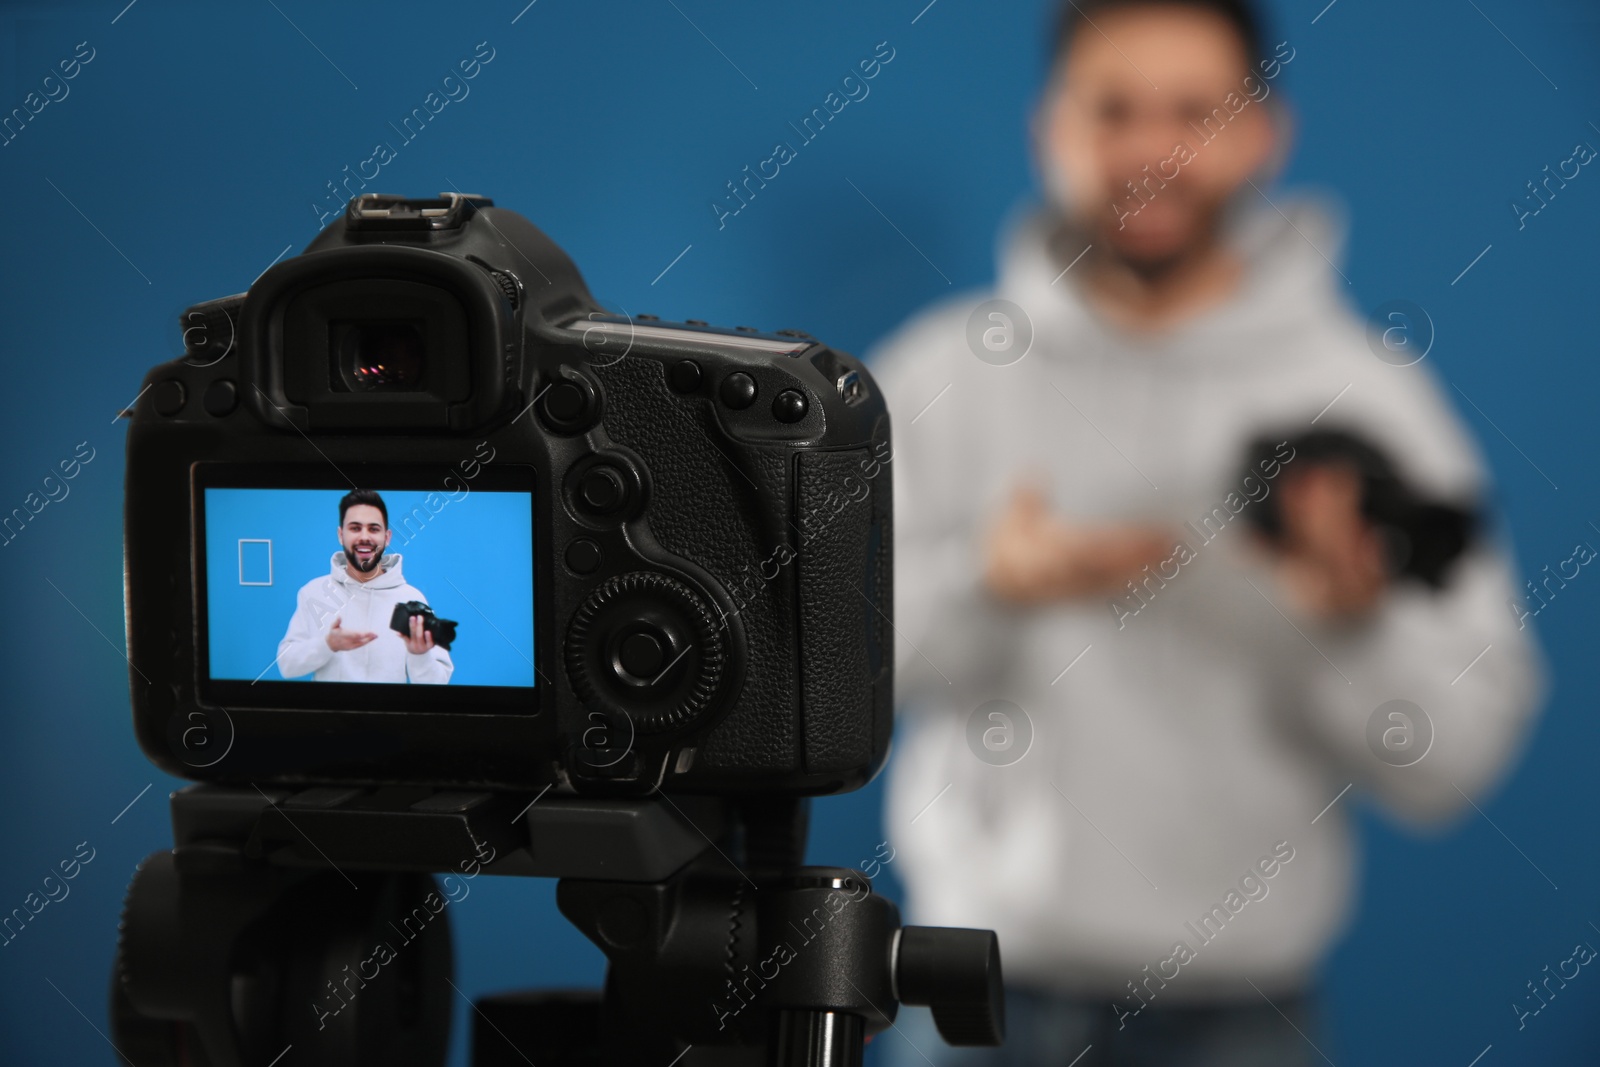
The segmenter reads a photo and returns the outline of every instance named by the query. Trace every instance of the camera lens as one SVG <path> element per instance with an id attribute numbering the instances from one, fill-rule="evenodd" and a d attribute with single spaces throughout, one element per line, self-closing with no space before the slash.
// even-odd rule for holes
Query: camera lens
<path id="1" fill-rule="evenodd" d="M 337 373 L 333 386 L 344 391 L 404 391 L 419 388 L 426 364 L 424 342 L 420 323 L 412 321 L 371 321 L 345 324 L 338 348 Z"/>

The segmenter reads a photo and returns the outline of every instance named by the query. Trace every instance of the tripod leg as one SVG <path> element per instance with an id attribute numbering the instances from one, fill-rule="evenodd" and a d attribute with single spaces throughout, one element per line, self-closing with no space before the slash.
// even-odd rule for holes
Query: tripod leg
<path id="1" fill-rule="evenodd" d="M 861 1016 L 849 1013 L 795 1009 L 785 1009 L 774 1013 L 771 1063 L 776 1067 L 862 1067 L 865 1035 L 864 1022 Z"/>
<path id="2" fill-rule="evenodd" d="M 639 1064 L 668 1064 L 678 1059 L 682 1047 L 671 1035 L 662 1033 L 651 1024 L 642 1024 L 641 1020 L 629 1013 L 619 994 L 613 975 L 608 967 L 602 1019 L 601 1048 L 601 1063 L 608 1067 L 627 1067 Z"/>
<path id="3" fill-rule="evenodd" d="M 446 903 L 429 876 L 419 874 L 307 872 L 236 864 L 184 864 L 169 851 L 146 859 L 128 892 L 110 1005 L 119 1046 L 126 1040 L 135 1067 L 261 1067 L 292 1047 L 298 1067 L 342 1067 L 370 1060 L 391 1067 L 439 1067 L 444 1061 L 453 992 L 447 982 L 451 951 Z"/>
<path id="4" fill-rule="evenodd" d="M 122 980 L 120 959 L 113 962 L 109 999 L 111 1028 L 115 1047 L 126 1061 L 136 1067 L 212 1067 L 193 1025 L 183 1020 L 153 1018 L 140 1014 L 129 999 Z"/>
<path id="5" fill-rule="evenodd" d="M 600 991 L 541 990 L 504 993 L 482 997 L 474 1003 L 471 1067 L 525 1067 L 529 1062 L 541 1067 L 599 1067 L 601 1035 L 604 1029 Z"/>

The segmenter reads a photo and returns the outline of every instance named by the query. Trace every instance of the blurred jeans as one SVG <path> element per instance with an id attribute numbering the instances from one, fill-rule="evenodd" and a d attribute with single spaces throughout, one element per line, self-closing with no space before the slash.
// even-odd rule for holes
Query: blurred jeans
<path id="1" fill-rule="evenodd" d="M 1117 1015 L 1106 1001 L 1087 1001 L 1056 994 L 1013 988 L 1007 991 L 1007 1041 L 1003 1048 L 950 1048 L 938 1035 L 927 1008 L 902 1008 L 894 1027 L 876 1036 L 872 1043 L 881 1067 L 1096 1067 L 1308 1067 L 1325 1062 L 1311 1043 L 1325 1044 L 1318 1032 L 1316 1002 L 1312 996 L 1298 995 L 1214 1005 L 1148 1006 L 1138 1014 L 1126 1016 L 1119 1031 Z"/>

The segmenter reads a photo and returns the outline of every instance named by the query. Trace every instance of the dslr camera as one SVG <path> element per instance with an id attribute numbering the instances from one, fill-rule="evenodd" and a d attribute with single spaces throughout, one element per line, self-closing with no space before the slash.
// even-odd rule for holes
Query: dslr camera
<path id="1" fill-rule="evenodd" d="M 424 632 L 432 635 L 437 646 L 448 650 L 455 640 L 457 621 L 439 618 L 425 602 L 412 600 L 397 604 L 392 612 L 389 625 L 392 630 L 403 635 L 409 633 L 411 619 L 420 615 Z"/>
<path id="2" fill-rule="evenodd" d="M 126 592 L 134 722 L 143 751 L 169 773 L 224 784 L 400 786 L 643 796 L 657 790 L 798 797 L 852 790 L 872 778 L 888 752 L 892 711 L 890 423 L 884 401 L 862 363 L 805 335 L 609 313 L 593 299 L 573 262 L 540 229 L 484 197 L 450 193 L 429 200 L 365 194 L 298 255 L 270 268 L 244 294 L 200 304 L 183 314 L 185 354 L 150 371 L 131 413 L 126 485 Z M 384 624 L 421 611 L 439 647 L 418 655 Z M 334 547 L 336 512 L 341 548 L 383 558 L 361 575 Z M 447 650 L 454 626 L 439 614 L 466 621 L 474 638 Z M 372 490 L 381 504 L 348 506 L 347 493 Z M 332 628 L 368 643 L 336 650 Z M 202 758 L 192 743 L 199 725 L 210 743 Z"/>
<path id="3" fill-rule="evenodd" d="M 890 424 L 884 401 L 863 366 L 806 335 L 612 314 L 597 304 L 568 256 L 525 219 L 474 195 L 360 196 L 298 256 L 270 268 L 247 291 L 184 312 L 184 355 L 151 370 L 129 415 L 125 575 L 133 715 L 141 748 L 161 768 L 198 781 L 172 795 L 173 845 L 141 863 L 125 898 L 109 1005 L 115 1042 L 138 1067 L 248 1067 L 293 1055 L 297 1064 L 438 1067 L 446 1058 L 453 1001 L 451 904 L 477 874 L 557 878 L 556 906 L 609 959 L 604 991 L 489 994 L 473 1002 L 473 1064 L 859 1067 L 866 1038 L 891 1026 L 899 1003 L 926 1005 L 948 1042 L 992 1046 L 1004 1038 L 1004 999 L 997 938 L 991 931 L 905 926 L 862 869 L 804 866 L 809 798 L 864 785 L 886 758 L 892 724 Z"/>

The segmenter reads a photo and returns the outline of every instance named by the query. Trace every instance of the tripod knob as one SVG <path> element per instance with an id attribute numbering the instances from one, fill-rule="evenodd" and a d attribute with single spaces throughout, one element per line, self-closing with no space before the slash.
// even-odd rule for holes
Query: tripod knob
<path id="1" fill-rule="evenodd" d="M 1004 994 L 997 935 L 988 930 L 907 926 L 900 930 L 894 977 L 899 998 L 904 1004 L 929 1006 L 941 1037 L 951 1046 L 1000 1046 L 1005 1036 Z"/>

